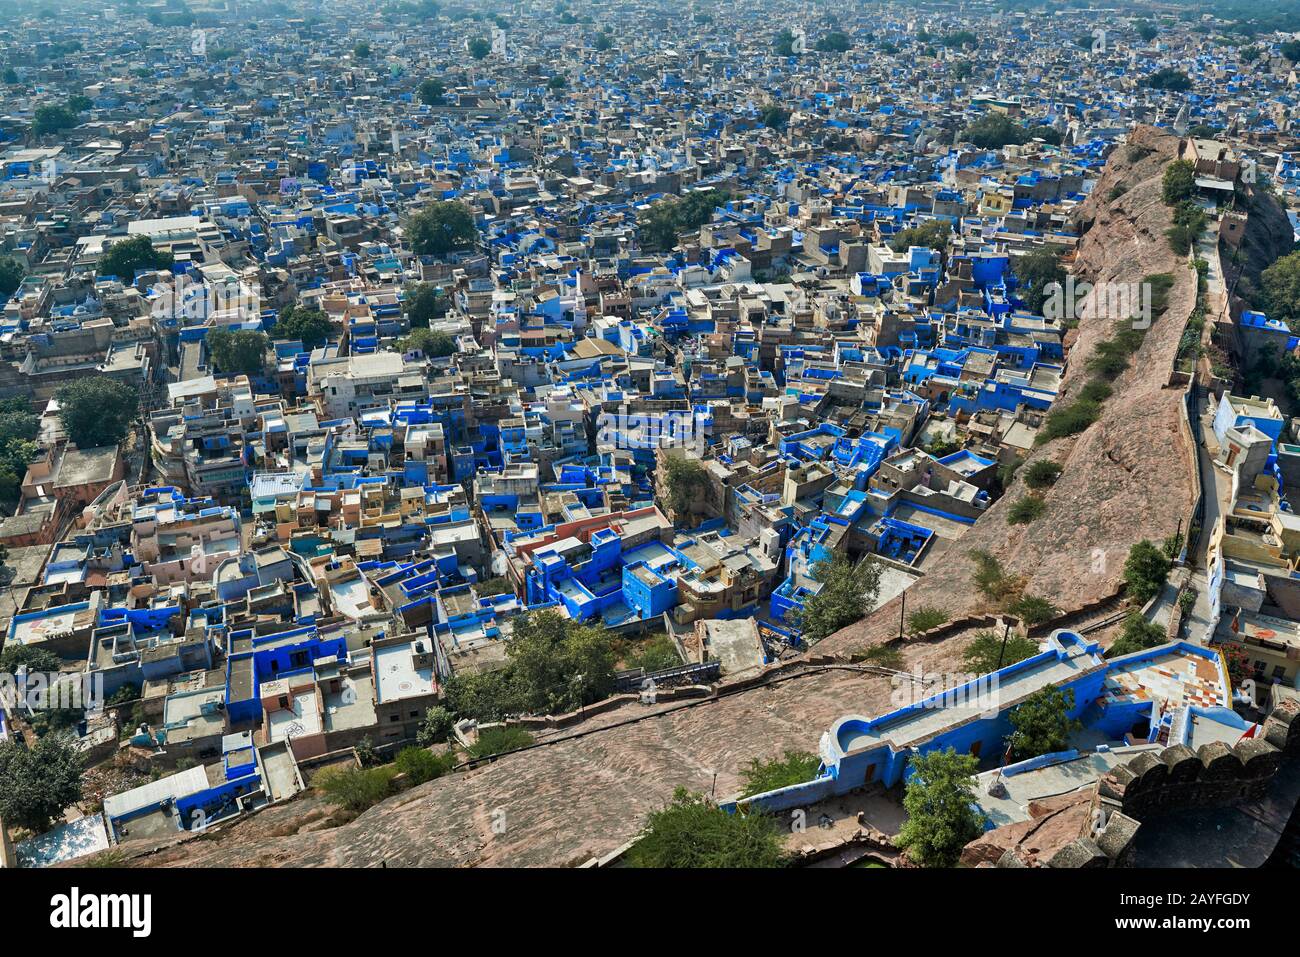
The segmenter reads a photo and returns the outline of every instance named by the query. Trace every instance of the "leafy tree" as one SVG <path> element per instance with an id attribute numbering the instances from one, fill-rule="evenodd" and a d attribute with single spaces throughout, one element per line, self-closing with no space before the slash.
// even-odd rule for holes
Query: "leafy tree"
<path id="1" fill-rule="evenodd" d="M 423 747 L 406 747 L 399 752 L 394 763 L 397 771 L 406 775 L 409 782 L 414 786 L 441 777 L 448 773 L 456 766 L 456 754 L 450 750 L 437 755 Z"/>
<path id="2" fill-rule="evenodd" d="M 1171 566 L 1170 560 L 1161 549 L 1145 538 L 1132 546 L 1125 562 L 1123 576 L 1127 584 L 1127 595 L 1139 605 L 1144 604 L 1159 593 L 1165 582 Z"/>
<path id="3" fill-rule="evenodd" d="M 1177 92 L 1184 92 L 1191 89 L 1192 83 L 1190 78 L 1185 72 L 1172 67 L 1167 67 L 1156 71 L 1143 79 L 1142 85 L 1154 89 Z"/>
<path id="4" fill-rule="evenodd" d="M 789 29 L 782 29 L 775 37 L 773 43 L 773 50 L 779 56 L 788 57 L 794 55 L 793 47 L 794 35 Z"/>
<path id="5" fill-rule="evenodd" d="M 15 259 L 8 257 L 0 257 L 0 305 L 10 298 L 20 285 L 24 275 L 23 266 Z"/>
<path id="6" fill-rule="evenodd" d="M 427 105 L 434 106 L 443 105 L 445 101 L 446 86 L 439 80 L 431 78 L 423 81 L 418 88 L 418 95 L 421 102 Z"/>
<path id="7" fill-rule="evenodd" d="M 819 757 L 812 753 L 787 749 L 783 758 L 772 758 L 766 761 L 751 759 L 749 766 L 740 772 L 745 782 L 741 795 L 747 797 L 806 782 L 814 779 L 821 764 Z"/>
<path id="8" fill-rule="evenodd" d="M 137 272 L 147 270 L 161 270 L 170 269 L 174 263 L 174 258 L 170 253 L 154 249 L 152 242 L 147 236 L 138 236 L 132 238 L 113 242 L 100 257 L 97 266 L 97 273 L 101 276 L 114 276 L 125 282 L 132 282 Z"/>
<path id="9" fill-rule="evenodd" d="M 511 726 L 496 726 L 481 732 L 475 742 L 468 750 L 474 758 L 481 758 L 529 746 L 534 743 L 534 737 L 522 728 Z"/>
<path id="10" fill-rule="evenodd" d="M 597 35 L 594 45 L 596 52 L 605 52 L 612 48 L 613 44 L 608 34 L 601 33 Z"/>
<path id="11" fill-rule="evenodd" d="M 933 219 L 915 226 L 908 227 L 896 233 L 890 244 L 894 252 L 906 252 L 911 246 L 923 246 L 942 252 L 947 248 L 952 236 L 951 225 L 944 219 Z"/>
<path id="12" fill-rule="evenodd" d="M 922 606 L 908 615 L 907 624 L 909 633 L 914 635 L 923 633 L 939 627 L 949 621 L 949 615 L 940 608 L 929 606 Z"/>
<path id="13" fill-rule="evenodd" d="M 81 449 L 115 445 L 124 438 L 137 411 L 138 398 L 135 389 L 119 380 L 103 377 L 77 379 L 60 388 L 56 394 L 59 404 L 58 414 L 63 427 L 73 442 Z"/>
<path id="14" fill-rule="evenodd" d="M 381 759 L 370 737 L 366 735 L 354 747 L 354 752 L 360 764 L 363 768 L 375 767 L 382 763 Z"/>
<path id="15" fill-rule="evenodd" d="M 439 358 L 453 355 L 456 351 L 456 344 L 454 339 L 444 331 L 417 327 L 406 337 L 400 342 L 401 351 L 419 350 L 426 358 Z"/>
<path id="16" fill-rule="evenodd" d="M 1293 330 L 1300 329 L 1300 250 L 1279 258 L 1261 273 L 1261 285 L 1264 302 L 1269 316 L 1285 322 Z"/>
<path id="17" fill-rule="evenodd" d="M 370 58 L 371 54 L 371 45 L 366 41 L 361 41 L 354 45 L 353 52 L 353 57 L 359 60 L 365 60 Z"/>
<path id="18" fill-rule="evenodd" d="M 1074 705 L 1074 694 L 1072 690 L 1062 690 L 1054 686 L 1047 686 L 1032 694 L 1023 702 L 1011 710 L 1009 718 L 1014 730 L 1008 739 L 1014 760 L 1022 760 L 1067 749 L 1070 735 L 1082 727 L 1081 721 L 1068 716 Z"/>
<path id="19" fill-rule="evenodd" d="M 62 660 L 55 654 L 46 649 L 22 644 L 9 644 L 0 653 L 0 674 L 15 674 L 19 667 L 26 666 L 29 672 L 53 673 L 59 670 Z"/>
<path id="20" fill-rule="evenodd" d="M 978 38 L 974 33 L 968 30 L 959 30 L 942 38 L 941 42 L 944 46 L 955 49 L 967 46 L 978 46 Z"/>
<path id="21" fill-rule="evenodd" d="M 508 648 L 511 669 L 524 712 L 538 714 L 568 712 L 603 699 L 611 693 L 614 687 L 612 646 L 609 639 L 599 629 L 583 626 L 550 610 L 521 616 L 515 620 L 513 636 Z"/>
<path id="22" fill-rule="evenodd" d="M 476 239 L 477 232 L 471 211 L 462 203 L 454 201 L 434 201 L 408 220 L 406 230 L 412 249 L 419 255 L 443 256 L 452 251 L 470 248 Z"/>
<path id="23" fill-rule="evenodd" d="M 662 460 L 663 478 L 668 500 L 667 504 L 673 520 L 677 522 L 686 522 L 691 520 L 693 503 L 701 498 L 708 486 L 708 475 L 703 465 L 696 459 L 683 455 L 665 455 Z"/>
<path id="24" fill-rule="evenodd" d="M 434 744 L 448 741 L 453 735 L 455 719 L 452 713 L 446 708 L 442 706 L 435 706 L 428 709 L 417 733 L 417 742 L 422 748 L 426 748 Z"/>
<path id="25" fill-rule="evenodd" d="M 776 822 L 771 816 L 755 813 L 726 813 L 703 795 L 677 788 L 672 803 L 649 815 L 639 840 L 629 850 L 625 860 L 629 867 L 644 868 L 775 868 L 785 866 L 786 857 L 782 850 L 782 835 Z"/>
<path id="26" fill-rule="evenodd" d="M 1120 635 L 1107 651 L 1107 658 L 1114 658 L 1138 652 L 1162 644 L 1166 641 L 1166 633 L 1163 627 L 1147 621 L 1139 611 L 1132 611 L 1126 617 Z"/>
<path id="27" fill-rule="evenodd" d="M 285 340 L 300 340 L 306 349 L 313 349 L 324 344 L 333 332 L 333 325 L 327 314 L 319 309 L 296 306 L 288 306 L 282 311 L 274 327 L 275 338 Z"/>
<path id="28" fill-rule="evenodd" d="M 567 88 L 567 80 L 565 76 L 560 74 L 555 74 L 547 81 L 547 88 L 551 90 L 561 90 Z"/>
<path id="29" fill-rule="evenodd" d="M 1008 145 L 1018 145 L 1027 142 L 1030 137 L 1029 130 L 1010 119 L 1007 115 L 994 111 L 988 111 L 967 128 L 963 137 L 977 147 L 983 149 L 998 149 Z"/>
<path id="30" fill-rule="evenodd" d="M 814 47 L 819 52 L 846 52 L 851 48 L 852 44 L 848 36 L 840 31 L 833 31 L 819 38 Z"/>
<path id="31" fill-rule="evenodd" d="M 765 126 L 772 129 L 782 129 L 786 124 L 791 112 L 774 103 L 769 103 L 760 111 L 759 120 Z"/>
<path id="32" fill-rule="evenodd" d="M 1042 314 L 1051 287 L 1055 284 L 1065 284 L 1067 273 L 1061 262 L 1058 248 L 1047 245 L 1038 247 L 1032 251 L 1016 258 L 1013 263 L 1013 272 L 1018 282 L 1018 294 L 1030 311 L 1036 314 Z"/>
<path id="33" fill-rule="evenodd" d="M 82 798 L 81 776 L 84 768 L 82 757 L 70 735 L 56 733 L 41 737 L 30 749 L 12 738 L 0 744 L 0 817 L 8 824 L 27 828 L 34 833 L 44 833 L 66 808 Z"/>
<path id="34" fill-rule="evenodd" d="M 31 130 L 32 136 L 40 137 L 56 133 L 75 127 L 77 123 L 77 114 L 66 105 L 47 105 L 35 108 Z"/>
<path id="35" fill-rule="evenodd" d="M 607 697 L 614 688 L 614 655 L 610 639 L 600 630 L 585 626 L 547 610 L 524 615 L 515 620 L 513 638 L 507 647 L 508 663 L 502 668 L 476 674 L 455 676 L 447 683 L 446 705 L 452 712 L 484 722 L 500 720 L 511 715 L 560 713 L 571 711 Z"/>
<path id="36" fill-rule="evenodd" d="M 971 672 L 980 675 L 988 674 L 1033 656 L 1039 653 L 1039 647 L 1036 642 L 1017 633 L 1008 635 L 1003 648 L 1003 637 L 992 631 L 985 630 L 977 633 L 963 653 L 963 668 Z"/>
<path id="37" fill-rule="evenodd" d="M 1062 466 L 1058 463 L 1049 459 L 1039 459 L 1033 463 L 1026 469 L 1024 479 L 1026 486 L 1035 489 L 1041 489 L 1053 485 L 1059 477 L 1062 471 Z"/>
<path id="38" fill-rule="evenodd" d="M 206 340 L 209 354 L 217 369 L 225 375 L 247 374 L 252 375 L 260 374 L 265 369 L 266 353 L 269 342 L 268 337 L 262 332 L 247 330 L 234 331 L 219 329 L 208 333 Z"/>
<path id="39" fill-rule="evenodd" d="M 482 60 L 486 58 L 491 51 L 491 43 L 482 37 L 478 37 L 471 40 L 468 47 L 468 51 L 475 60 Z"/>
<path id="40" fill-rule="evenodd" d="M 3 71 L 2 78 L 3 82 L 8 85 L 17 85 L 20 81 L 17 73 L 12 67 L 8 67 Z"/>
<path id="41" fill-rule="evenodd" d="M 441 294 L 438 287 L 428 283 L 418 283 L 411 287 L 403 301 L 403 307 L 408 317 L 408 321 L 413 328 L 420 327 L 427 328 L 433 320 L 443 317 L 447 311 L 447 297 Z"/>
<path id="42" fill-rule="evenodd" d="M 812 578 L 822 584 L 818 593 L 807 599 L 796 617 L 804 638 L 810 642 L 816 642 L 859 620 L 875 605 L 879 592 L 882 566 L 870 557 L 854 563 L 846 555 L 836 552 L 829 561 L 820 561 L 812 569 Z"/>
<path id="43" fill-rule="evenodd" d="M 1282 56 L 1293 63 L 1300 63 L 1300 40 L 1291 40 L 1281 44 L 1280 49 Z"/>
<path id="44" fill-rule="evenodd" d="M 643 243 L 654 249 L 665 250 L 675 246 L 679 232 L 696 229 L 711 219 L 715 209 L 728 201 L 730 197 L 725 190 L 709 189 L 700 191 L 693 191 L 679 199 L 665 199 L 652 204 L 647 212 L 638 214 L 638 226 Z"/>
<path id="45" fill-rule="evenodd" d="M 1147 21 L 1142 21 L 1136 25 L 1136 30 L 1142 41 L 1148 43 L 1155 38 L 1159 31 L 1153 24 Z"/>
<path id="46" fill-rule="evenodd" d="M 956 864 L 965 845 L 983 833 L 983 820 L 976 809 L 973 777 L 978 767 L 976 757 L 949 749 L 911 756 L 909 763 L 909 773 L 903 803 L 908 816 L 896 842 L 924 867 L 950 867 Z"/>

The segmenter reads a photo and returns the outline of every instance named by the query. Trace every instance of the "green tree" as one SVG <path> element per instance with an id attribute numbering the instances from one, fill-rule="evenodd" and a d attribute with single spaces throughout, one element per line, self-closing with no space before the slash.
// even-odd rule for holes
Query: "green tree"
<path id="1" fill-rule="evenodd" d="M 1195 165 L 1189 160 L 1177 160 L 1172 162 L 1165 168 L 1162 178 L 1162 199 L 1166 205 L 1175 206 L 1192 198 L 1195 191 Z"/>
<path id="2" fill-rule="evenodd" d="M 414 350 L 419 350 L 423 356 L 430 358 L 440 358 L 452 355 L 456 352 L 456 344 L 454 339 L 444 331 L 416 327 L 408 336 L 401 340 L 400 347 L 403 352 Z"/>
<path id="3" fill-rule="evenodd" d="M 103 377 L 77 379 L 61 388 L 55 393 L 59 403 L 58 415 L 63 428 L 79 449 L 116 445 L 125 437 L 137 412 L 138 398 L 135 389 L 119 380 Z"/>
<path id="4" fill-rule="evenodd" d="M 794 35 L 789 29 L 783 29 L 777 33 L 773 43 L 773 50 L 779 56 L 788 57 L 794 55 L 793 47 Z"/>
<path id="5" fill-rule="evenodd" d="M 596 52 L 604 52 L 610 50 L 614 44 L 607 33 L 601 33 L 597 35 L 594 45 Z"/>
<path id="6" fill-rule="evenodd" d="M 1172 67 L 1167 67 L 1156 71 L 1143 79 L 1142 84 L 1149 88 L 1177 92 L 1184 92 L 1190 90 L 1193 84 L 1187 73 Z"/>
<path id="7" fill-rule="evenodd" d="M 0 305 L 10 298 L 20 285 L 25 273 L 23 266 L 15 259 L 8 257 L 0 257 Z"/>
<path id="8" fill-rule="evenodd" d="M 1128 597 L 1141 606 L 1160 592 L 1165 582 L 1171 567 L 1171 562 L 1161 549 L 1148 540 L 1143 539 L 1132 546 L 1125 562 L 1123 576 L 1126 583 Z"/>
<path id="9" fill-rule="evenodd" d="M 423 81 L 418 88 L 418 95 L 421 102 L 427 105 L 434 106 L 444 105 L 446 86 L 439 80 L 430 78 Z"/>
<path id="10" fill-rule="evenodd" d="M 519 694 L 522 710 L 528 713 L 543 714 L 568 712 L 603 699 L 613 692 L 614 684 L 613 654 L 611 642 L 600 630 L 581 625 L 552 611 L 547 610 L 518 617 L 515 621 L 512 639 L 507 649 L 513 678 Z"/>
<path id="11" fill-rule="evenodd" d="M 366 41 L 361 41 L 354 45 L 353 52 L 354 59 L 362 60 L 370 59 L 371 54 L 371 45 Z"/>
<path id="12" fill-rule="evenodd" d="M 628 866 L 639 868 L 774 868 L 786 866 L 787 860 L 782 848 L 782 836 L 776 821 L 770 816 L 758 813 L 726 813 L 705 797 L 678 787 L 671 803 L 649 815 L 639 839 L 629 850 L 625 859 Z"/>
<path id="13" fill-rule="evenodd" d="M 1114 658 L 1138 652 L 1164 643 L 1167 638 L 1165 628 L 1147 621 L 1139 611 L 1132 611 L 1126 617 L 1120 635 L 1107 651 L 1107 658 Z"/>
<path id="14" fill-rule="evenodd" d="M 551 90 L 561 90 L 567 88 L 567 80 L 565 76 L 560 74 L 551 76 L 547 83 L 547 88 Z"/>
<path id="15" fill-rule="evenodd" d="M 435 201 L 410 218 L 405 229 L 412 248 L 417 255 L 443 256 L 452 251 L 470 248 L 476 239 L 477 232 L 472 214 L 469 208 L 462 203 L 454 201 Z"/>
<path id="16" fill-rule="evenodd" d="M 174 257 L 168 252 L 155 250 L 151 240 L 145 236 L 138 236 L 132 238 L 113 242 L 99 258 L 97 266 L 97 275 L 117 277 L 124 282 L 133 282 L 137 271 L 170 269 L 174 263 Z"/>
<path id="17" fill-rule="evenodd" d="M 810 781 L 815 777 L 821 765 L 819 757 L 812 753 L 788 749 L 782 758 L 774 758 L 764 761 L 754 758 L 740 773 L 745 782 L 742 791 L 742 796 L 747 797 Z"/>
<path id="18" fill-rule="evenodd" d="M 468 51 L 474 60 L 482 60 L 486 58 L 491 51 L 491 43 L 484 38 L 478 37 L 470 41 Z"/>
<path id="19" fill-rule="evenodd" d="M 1281 43 L 1280 50 L 1282 56 L 1293 63 L 1300 63 L 1300 41 L 1294 40 Z"/>
<path id="20" fill-rule="evenodd" d="M 663 482 L 667 495 L 667 505 L 673 521 L 683 523 L 692 521 L 693 512 L 692 505 L 702 497 L 708 488 L 708 474 L 699 460 L 683 455 L 663 455 L 660 465 L 663 475 Z"/>
<path id="21" fill-rule="evenodd" d="M 975 757 L 949 749 L 911 756 L 909 763 L 909 774 L 903 802 L 908 817 L 900 832 L 897 842 L 915 860 L 924 867 L 950 867 L 956 864 L 965 845 L 983 833 L 983 821 L 975 806 L 974 775 L 979 765 Z"/>
<path id="22" fill-rule="evenodd" d="M 37 834 L 45 832 L 65 809 L 82 798 L 81 776 L 84 768 L 83 759 L 70 735 L 56 733 L 41 737 L 30 749 L 12 738 L 0 744 L 0 816 L 7 824 L 21 826 Z"/>
<path id="23" fill-rule="evenodd" d="M 9 644 L 0 653 L 0 674 L 15 674 L 19 667 L 26 666 L 29 672 L 53 673 L 59 670 L 62 661 L 59 657 L 46 649 L 22 644 Z"/>
<path id="24" fill-rule="evenodd" d="M 313 349 L 324 344 L 333 332 L 333 325 L 326 313 L 319 309 L 297 306 L 289 306 L 282 311 L 274 327 L 275 338 L 282 340 L 300 340 L 306 349 Z"/>
<path id="25" fill-rule="evenodd" d="M 423 748 L 433 744 L 446 742 L 452 737 L 455 719 L 452 713 L 446 708 L 442 706 L 435 706 L 426 710 L 426 714 L 417 732 L 417 743 Z"/>
<path id="26" fill-rule="evenodd" d="M 265 367 L 269 338 L 262 332 L 248 330 L 230 331 L 223 328 L 208 333 L 206 340 L 209 355 L 218 370 L 225 375 L 246 374 L 253 375 L 261 374 Z"/>
<path id="27" fill-rule="evenodd" d="M 947 248 L 952 236 L 951 225 L 944 219 L 933 219 L 915 226 L 908 227 L 896 233 L 890 244 L 894 252 L 906 252 L 911 246 L 923 246 L 942 252 Z"/>
<path id="28" fill-rule="evenodd" d="M 1000 112 L 990 111 L 982 115 L 965 130 L 963 135 L 966 140 L 981 149 L 998 149 L 1008 145 L 1019 145 L 1028 141 L 1030 134 L 1027 129 Z"/>
<path id="29" fill-rule="evenodd" d="M 1147 21 L 1142 21 L 1137 24 L 1135 28 L 1142 41 L 1148 43 L 1155 38 L 1159 31 L 1153 24 Z"/>
<path id="30" fill-rule="evenodd" d="M 31 132 L 33 136 L 40 137 L 53 134 L 75 127 L 77 123 L 77 114 L 66 105 L 44 105 L 36 108 L 33 114 Z"/>
<path id="31" fill-rule="evenodd" d="M 626 657 L 625 666 L 629 669 L 639 668 L 648 673 L 659 671 L 678 666 L 682 663 L 672 640 L 664 633 L 639 643 L 634 652 Z"/>
<path id="32" fill-rule="evenodd" d="M 1281 257 L 1261 272 L 1261 285 L 1264 302 L 1269 316 L 1284 322 L 1294 331 L 1300 328 L 1300 250 Z"/>
<path id="33" fill-rule="evenodd" d="M 1019 761 L 1045 754 L 1067 750 L 1070 736 L 1082 727 L 1082 722 L 1068 716 L 1074 705 L 1074 694 L 1072 690 L 1048 686 L 1032 694 L 1023 702 L 1012 709 L 1008 717 L 1014 730 L 1007 739 L 1011 748 L 1013 760 Z"/>
<path id="34" fill-rule="evenodd" d="M 1009 634 L 1003 647 L 1003 637 L 992 631 L 985 630 L 977 633 L 963 653 L 963 669 L 979 675 L 986 675 L 1033 656 L 1039 653 L 1039 646 L 1036 642 L 1017 633 Z"/>
<path id="35" fill-rule="evenodd" d="M 815 49 L 820 52 L 846 52 L 851 48 L 852 44 L 848 36 L 840 31 L 832 31 L 819 38 L 815 45 Z"/>
<path id="36" fill-rule="evenodd" d="M 882 566 L 869 557 L 855 563 L 842 553 L 836 552 L 829 561 L 819 561 L 812 569 L 812 578 L 822 584 L 820 590 L 805 601 L 803 607 L 795 617 L 805 640 L 816 642 L 861 619 L 874 607 L 879 593 Z"/>
<path id="37" fill-rule="evenodd" d="M 1036 247 L 1033 251 L 1015 258 L 1013 262 L 1013 273 L 1018 283 L 1017 294 L 1025 303 L 1027 308 L 1033 313 L 1042 315 L 1053 284 L 1065 284 L 1067 273 L 1061 262 L 1058 248 L 1050 245 Z"/>
<path id="38" fill-rule="evenodd" d="M 447 311 L 447 297 L 441 293 L 439 288 L 429 283 L 418 283 L 409 288 L 403 300 L 403 307 L 411 327 L 415 328 L 420 327 L 427 328 L 433 320 L 443 317 Z"/>
<path id="39" fill-rule="evenodd" d="M 764 106 L 759 114 L 759 120 L 765 126 L 772 129 L 781 129 L 785 127 L 791 112 L 774 103 L 769 103 Z"/>
<path id="40" fill-rule="evenodd" d="M 693 191 L 679 199 L 665 199 L 652 204 L 647 212 L 637 214 L 637 222 L 642 242 L 651 249 L 662 250 L 670 249 L 676 244 L 679 233 L 698 228 L 711 219 L 715 209 L 729 201 L 729 194 L 725 190 L 709 189 Z"/>

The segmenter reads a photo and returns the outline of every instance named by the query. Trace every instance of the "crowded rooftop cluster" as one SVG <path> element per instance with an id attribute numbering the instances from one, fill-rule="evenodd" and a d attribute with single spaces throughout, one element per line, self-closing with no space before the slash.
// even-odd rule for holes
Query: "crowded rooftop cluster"
<path id="1" fill-rule="evenodd" d="M 476 726 L 581 709 L 621 691 L 744 680 L 808 650 L 944 568 L 1041 444 L 1091 425 L 1111 389 L 1062 396 L 1080 316 L 1061 294 L 1081 243 L 1078 212 L 1137 123 L 1180 136 L 1193 176 L 1187 202 L 1212 214 L 1257 175 L 1285 205 L 1300 196 L 1300 143 L 1292 131 L 1300 43 L 1268 23 L 1241 34 L 1232 15 L 1049 2 L 710 5 L 651 0 L 192 2 L 5 2 L 0 21 L 0 541 L 5 557 L 0 666 L 19 693 L 0 703 L 0 737 L 43 759 L 40 771 L 10 752 L 9 774 L 34 776 L 43 801 L 0 799 L 6 856 L 37 866 L 209 826 L 293 797 L 340 754 L 387 755 L 448 740 L 491 754 Z M 1274 405 L 1224 394 L 1214 433 L 1226 467 L 1249 457 L 1248 484 L 1214 532 L 1207 610 L 1225 642 L 1280 631 L 1265 595 L 1296 533 L 1279 487 L 1300 458 Z M 854 714 L 828 732 L 815 796 L 902 777 L 901 745 L 949 733 L 939 718 L 907 731 Z M 1113 742 L 1138 720 L 1095 643 L 1062 631 L 1022 671 L 1030 691 L 1069 671 Z M 1174 645 L 1156 657 L 1200 667 L 1214 693 L 1179 701 L 1182 741 L 1211 721 L 1224 739 L 1262 725 L 1232 720 L 1228 671 L 1203 645 Z M 1296 348 L 1287 315 L 1251 311 L 1241 325 L 1276 355 Z M 1148 713 L 1134 745 L 1169 744 L 1174 711 Z M 1273 641 L 1255 675 L 1295 680 L 1294 656 Z M 1027 493 L 1004 521 L 1034 527 L 1042 498 Z M 1043 595 L 1010 610 L 1032 625 L 1050 618 Z M 898 627 L 921 633 L 948 620 L 930 608 Z M 1039 490 L 1058 475 L 1040 462 L 1019 478 Z"/>

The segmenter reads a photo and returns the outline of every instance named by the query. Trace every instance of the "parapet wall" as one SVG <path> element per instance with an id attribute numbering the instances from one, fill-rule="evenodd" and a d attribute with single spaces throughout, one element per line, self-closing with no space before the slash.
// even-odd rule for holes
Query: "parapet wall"
<path id="1" fill-rule="evenodd" d="M 1046 863 L 1052 867 L 1126 867 L 1141 820 L 1183 810 L 1223 806 L 1262 798 L 1285 761 L 1300 755 L 1300 702 L 1289 700 L 1278 706 L 1263 724 L 1262 732 L 1231 747 L 1221 742 L 1206 743 L 1195 750 L 1180 743 L 1159 752 L 1144 751 L 1099 779 L 1092 799 L 1089 835 L 1080 837 L 1058 850 Z M 1000 867 L 1029 867 L 1011 848 L 997 861 Z"/>

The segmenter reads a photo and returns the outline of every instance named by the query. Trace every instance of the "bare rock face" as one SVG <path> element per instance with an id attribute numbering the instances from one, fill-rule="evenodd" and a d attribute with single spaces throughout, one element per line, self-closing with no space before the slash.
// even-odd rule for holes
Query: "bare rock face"
<path id="1" fill-rule="evenodd" d="M 1141 283 L 1150 275 L 1169 274 L 1173 279 L 1164 314 L 1155 320 L 1127 370 L 1111 383 L 1115 393 L 1103 404 L 1102 418 L 1078 435 L 1054 440 L 1032 450 L 1027 462 L 1048 457 L 1064 466 L 1060 479 L 1045 493 L 1046 513 L 1027 525 L 1008 525 L 1006 518 L 1010 506 L 1025 493 L 1022 468 L 1008 492 L 961 538 L 943 546 L 929 561 L 927 574 L 906 594 L 909 607 L 937 606 L 955 618 L 983 608 L 985 602 L 971 582 L 973 564 L 968 552 L 979 548 L 995 555 L 1010 574 L 1024 576 L 1027 594 L 1045 598 L 1066 612 L 1105 599 L 1118 591 L 1128 550 L 1140 537 L 1158 541 L 1187 526 L 1194 498 L 1195 451 L 1181 423 L 1182 388 L 1168 386 L 1178 343 L 1196 300 L 1196 274 L 1185 258 L 1172 252 L 1164 234 L 1173 221 L 1160 196 L 1164 167 L 1178 155 L 1179 138 L 1143 126 L 1111 154 L 1094 192 L 1076 213 L 1082 236 L 1071 271 L 1078 279 L 1096 283 Z M 1060 402 L 1068 402 L 1092 377 L 1085 365 L 1099 343 L 1124 326 L 1114 318 L 1102 315 L 1087 301 L 1078 327 L 1067 339 L 1067 367 Z M 897 634 L 899 611 L 897 598 L 866 618 L 819 643 L 819 654 L 844 654 Z"/>

